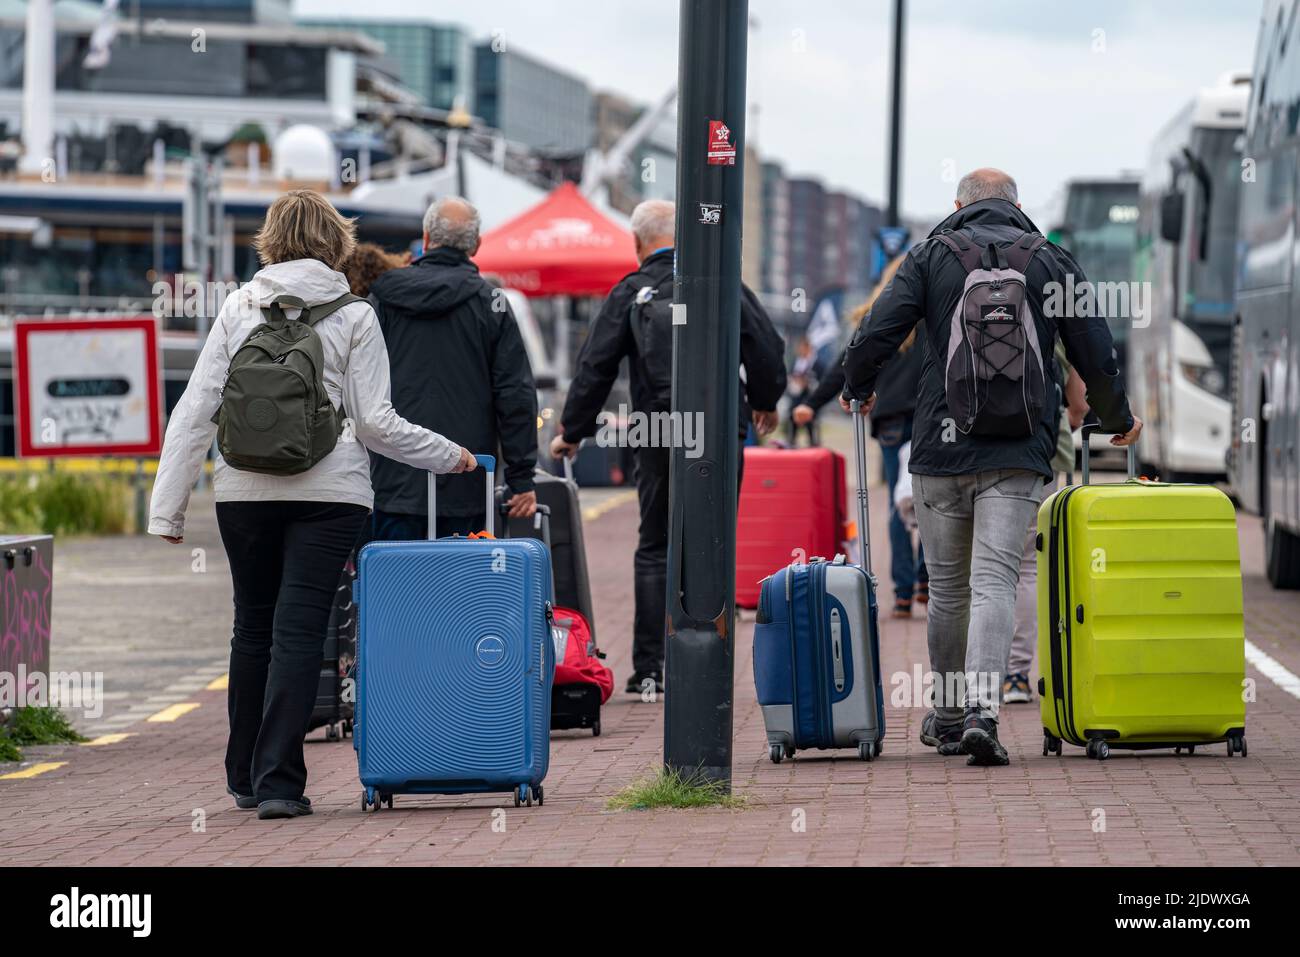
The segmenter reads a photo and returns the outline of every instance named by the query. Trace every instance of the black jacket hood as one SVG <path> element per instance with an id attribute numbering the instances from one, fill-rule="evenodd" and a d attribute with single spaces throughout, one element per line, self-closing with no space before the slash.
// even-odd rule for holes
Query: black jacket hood
<path id="1" fill-rule="evenodd" d="M 1025 232 L 1040 232 L 1038 228 L 1024 212 L 1014 204 L 1006 200 L 993 198 L 975 202 L 956 210 L 944 220 L 934 227 L 928 238 L 932 238 L 947 229 L 956 230 L 966 227 L 983 226 L 1012 226 Z"/>
<path id="2" fill-rule="evenodd" d="M 372 294 L 381 301 L 399 308 L 415 317 L 434 319 L 439 318 L 471 299 L 490 294 L 491 287 L 481 275 L 476 265 L 461 251 L 445 247 L 439 247 L 431 250 L 409 266 L 382 274 L 372 285 Z"/>

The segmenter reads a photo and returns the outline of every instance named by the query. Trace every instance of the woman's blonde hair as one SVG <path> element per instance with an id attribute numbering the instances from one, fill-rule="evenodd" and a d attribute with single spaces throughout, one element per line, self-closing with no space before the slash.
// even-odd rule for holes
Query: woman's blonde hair
<path id="1" fill-rule="evenodd" d="M 335 269 L 339 268 L 356 247 L 355 220 L 344 217 L 320 193 L 307 189 L 296 189 L 288 192 L 276 199 L 268 209 L 265 220 L 251 243 L 263 265 L 303 259 L 316 259 Z"/>
<path id="2" fill-rule="evenodd" d="M 866 301 L 853 310 L 849 317 L 850 321 L 855 328 L 868 316 L 875 301 L 892 280 L 901 265 L 906 258 L 906 253 L 896 257 L 885 266 L 877 283 Z M 916 330 L 914 327 L 899 348 L 899 352 L 905 353 L 912 348 L 916 340 Z"/>

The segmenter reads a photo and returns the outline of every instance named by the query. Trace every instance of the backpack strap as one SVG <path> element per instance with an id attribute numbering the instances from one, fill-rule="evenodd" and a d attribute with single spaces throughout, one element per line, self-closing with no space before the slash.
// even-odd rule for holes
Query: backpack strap
<path id="1" fill-rule="evenodd" d="M 1025 232 L 1018 241 L 1006 247 L 1004 251 L 1008 268 L 1013 269 L 1023 274 L 1036 253 L 1048 242 L 1042 234 L 1035 232 Z"/>
<path id="2" fill-rule="evenodd" d="M 959 260 L 968 274 L 981 266 L 981 259 L 982 249 L 959 231 L 945 229 L 934 237 L 949 248 Z"/>
<path id="3" fill-rule="evenodd" d="M 299 308 L 301 312 L 297 320 L 311 326 L 345 306 L 354 302 L 363 302 L 367 300 L 348 292 L 328 302 L 309 306 L 299 297 L 285 294 L 275 297 L 271 303 L 261 308 L 269 323 L 280 324 L 288 320 L 284 314 L 284 307 Z"/>

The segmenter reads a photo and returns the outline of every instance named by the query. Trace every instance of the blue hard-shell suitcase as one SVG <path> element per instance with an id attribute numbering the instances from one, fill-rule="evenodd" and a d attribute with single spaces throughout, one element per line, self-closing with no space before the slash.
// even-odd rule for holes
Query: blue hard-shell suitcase
<path id="1" fill-rule="evenodd" d="M 555 663 L 551 627 L 551 566 L 545 544 L 534 539 L 449 539 L 406 542 L 377 542 L 366 545 L 359 555 L 357 599 L 359 608 L 355 738 L 364 809 L 392 803 L 393 794 L 460 794 L 480 792 L 514 792 L 516 804 L 542 802 L 549 757 L 549 716 Z M 478 455 L 488 472 L 488 516 L 492 516 L 493 457 Z M 437 515 L 430 474 L 430 517 Z"/>
<path id="2" fill-rule="evenodd" d="M 762 582 L 755 630 L 753 660 L 755 686 L 764 719 L 770 759 L 776 763 L 802 749 L 857 748 L 860 758 L 869 761 L 881 753 L 885 728 L 880 670 L 875 581 L 870 569 L 870 548 L 866 494 L 865 417 L 854 412 L 858 487 L 858 533 L 864 568 L 849 564 L 842 555 L 830 560 L 820 557 L 780 569 Z"/>

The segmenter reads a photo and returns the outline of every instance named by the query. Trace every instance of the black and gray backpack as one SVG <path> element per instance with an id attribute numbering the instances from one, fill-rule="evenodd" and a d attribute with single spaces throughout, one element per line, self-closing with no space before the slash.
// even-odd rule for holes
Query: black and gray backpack
<path id="1" fill-rule="evenodd" d="M 638 356 L 639 369 L 651 396 L 652 408 L 646 412 L 668 411 L 671 406 L 673 343 L 672 310 L 673 296 L 673 277 L 671 274 L 657 286 L 644 286 L 638 290 L 631 308 L 630 325 Z"/>
<path id="2" fill-rule="evenodd" d="M 1031 231 L 1007 244 L 978 244 L 969 232 L 946 230 L 935 237 L 955 254 L 968 274 L 952 316 L 944 369 L 946 402 L 960 433 L 985 437 L 1022 438 L 1033 434 L 1040 424 L 1047 399 L 1044 360 L 1027 294 L 1025 272 L 1031 259 L 1046 242 L 1042 235 Z"/>
<path id="3" fill-rule="evenodd" d="M 262 309 L 266 322 L 254 328 L 230 361 L 220 406 L 212 420 L 218 425 L 217 446 L 225 462 L 236 469 L 275 475 L 294 475 L 310 469 L 334 448 L 342 428 L 342 412 L 332 405 L 323 383 L 324 359 L 322 342 L 313 325 L 349 303 L 366 301 L 349 293 L 329 302 L 308 307 L 299 297 L 281 295 Z M 302 310 L 294 320 L 285 317 L 285 306 Z"/>

